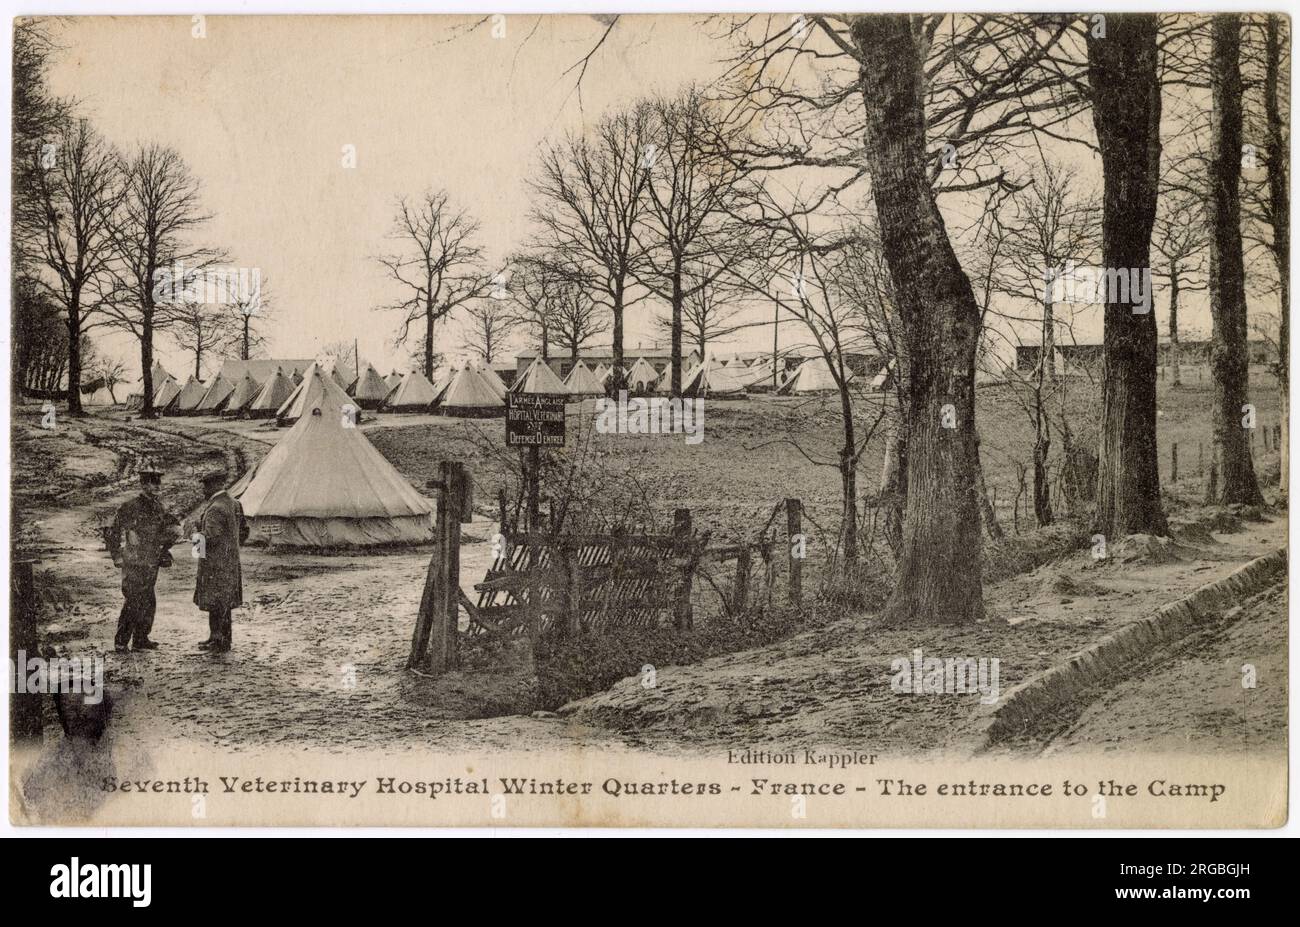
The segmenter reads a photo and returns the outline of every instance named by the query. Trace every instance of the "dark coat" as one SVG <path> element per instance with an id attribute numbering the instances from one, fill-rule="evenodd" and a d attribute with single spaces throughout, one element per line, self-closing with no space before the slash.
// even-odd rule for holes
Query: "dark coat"
<path id="1" fill-rule="evenodd" d="M 141 572 L 154 576 L 169 547 L 178 539 L 178 520 L 169 514 L 155 495 L 141 493 L 125 502 L 117 511 L 113 523 L 106 536 L 107 545 L 114 562 L 128 572 Z"/>
<path id="2" fill-rule="evenodd" d="M 198 530 L 202 536 L 203 552 L 199 559 L 194 603 L 202 610 L 242 607 L 242 578 L 239 547 L 247 539 L 248 529 L 240 503 L 223 490 L 215 494 L 200 511 L 197 521 Z"/>

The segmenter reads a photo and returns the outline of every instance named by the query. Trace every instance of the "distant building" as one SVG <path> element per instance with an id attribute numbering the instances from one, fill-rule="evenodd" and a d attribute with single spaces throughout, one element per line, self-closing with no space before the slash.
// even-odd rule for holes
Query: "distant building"
<path id="1" fill-rule="evenodd" d="M 639 343 L 624 346 L 624 362 L 629 368 L 638 357 L 643 357 L 660 375 L 669 368 L 671 361 L 671 344 L 666 342 Z M 887 359 L 874 352 L 846 351 L 844 355 L 847 366 L 857 375 L 875 376 L 884 366 Z M 783 373 L 794 369 L 809 358 L 821 356 L 820 350 L 814 346 L 801 346 L 780 350 L 777 369 Z M 613 366 L 612 345 L 604 344 L 582 348 L 577 357 L 591 369 L 601 364 Z M 734 351 L 718 347 L 716 356 L 729 364 L 734 356 L 748 366 L 771 358 L 771 350 Z M 546 362 L 561 379 L 566 378 L 574 365 L 574 359 L 564 349 L 552 349 Z M 517 355 L 507 384 L 526 369 L 539 354 L 536 350 L 531 350 Z M 684 346 L 683 373 L 689 370 L 701 360 L 698 350 Z M 498 369 L 504 380 L 505 373 Z"/>
<path id="2" fill-rule="evenodd" d="M 1060 370 L 1087 367 L 1100 369 L 1104 351 L 1102 343 L 1058 343 L 1056 345 L 1057 365 Z M 1209 364 L 1211 341 L 1206 338 L 1179 341 L 1179 363 L 1194 366 Z M 1275 363 L 1276 351 L 1272 344 L 1262 339 L 1250 339 L 1248 343 L 1249 364 L 1254 365 Z M 1040 343 L 1016 346 L 1016 368 L 1021 371 L 1035 370 L 1042 352 Z M 1165 340 L 1158 344 L 1157 366 L 1167 366 L 1170 362 L 1170 343 Z"/>
<path id="3" fill-rule="evenodd" d="M 670 344 L 655 342 L 647 344 L 639 342 L 635 345 L 624 344 L 624 364 L 629 367 L 639 357 L 643 357 L 659 374 L 669 367 L 672 357 Z M 612 367 L 614 359 L 612 345 L 605 344 L 585 347 L 579 350 L 578 357 L 587 367 L 593 369 L 601 363 Z M 546 362 L 563 381 L 575 366 L 575 360 L 566 349 L 554 348 L 549 351 Z M 519 375 L 539 356 L 539 352 L 531 350 L 516 356 L 513 376 Z M 699 361 L 698 351 L 690 350 L 683 358 L 684 369 L 688 369 Z"/>

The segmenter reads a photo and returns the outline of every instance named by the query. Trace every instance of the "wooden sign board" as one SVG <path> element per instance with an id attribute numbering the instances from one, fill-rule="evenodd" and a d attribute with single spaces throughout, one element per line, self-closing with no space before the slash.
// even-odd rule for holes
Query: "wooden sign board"
<path id="1" fill-rule="evenodd" d="M 566 438 L 565 429 L 565 410 L 566 396 L 551 394 L 524 394 L 508 393 L 506 397 L 506 446 L 511 447 L 564 447 Z"/>

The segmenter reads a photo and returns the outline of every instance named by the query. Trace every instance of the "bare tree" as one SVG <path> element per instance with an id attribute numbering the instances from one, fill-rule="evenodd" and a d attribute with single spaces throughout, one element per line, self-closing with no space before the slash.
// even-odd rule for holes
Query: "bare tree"
<path id="1" fill-rule="evenodd" d="M 237 317 L 221 306 L 210 304 L 200 300 L 187 300 L 174 311 L 169 331 L 174 343 L 193 358 L 193 376 L 201 380 L 204 359 L 224 353 L 228 348 L 238 343 Z"/>
<path id="2" fill-rule="evenodd" d="M 193 243 L 193 234 L 211 217 L 201 207 L 199 183 L 176 151 L 160 144 L 141 145 L 125 168 L 125 193 L 112 229 L 115 255 L 113 288 L 103 306 L 109 325 L 132 334 L 139 342 L 143 375 L 143 418 L 155 417 L 152 375 L 155 334 L 170 329 L 185 310 L 185 287 L 219 256 L 216 251 Z"/>
<path id="3" fill-rule="evenodd" d="M 607 115 L 596 124 L 589 137 L 567 136 L 561 143 L 545 147 L 539 172 L 531 186 L 539 201 L 532 207 L 531 218 L 541 229 L 547 247 L 566 256 L 567 262 L 576 266 L 587 281 L 599 304 L 608 309 L 611 314 L 615 389 L 621 387 L 624 373 L 624 313 L 644 295 L 633 298 L 633 270 L 642 250 L 634 232 L 645 205 L 645 190 L 657 148 L 651 138 L 653 120 L 649 104 L 639 103 L 626 110 Z"/>
<path id="4" fill-rule="evenodd" d="M 683 337 L 691 340 L 697 347 L 699 356 L 703 359 L 709 343 L 760 324 L 749 317 L 740 298 L 744 291 L 734 280 L 718 276 L 700 285 L 696 285 L 693 272 L 688 267 L 683 274 L 686 281 L 681 320 Z M 656 327 L 671 335 L 673 320 L 671 316 L 659 314 L 655 319 Z"/>
<path id="5" fill-rule="evenodd" d="M 461 306 L 486 295 L 493 281 L 482 269 L 483 252 L 476 240 L 479 230 L 478 224 L 467 212 L 453 208 L 445 191 L 427 191 L 417 199 L 399 197 L 395 223 L 388 237 L 399 246 L 394 253 L 376 258 L 402 287 L 402 297 L 378 309 L 399 312 L 402 318 L 396 343 L 405 343 L 414 325 L 422 328 L 423 374 L 431 378 L 435 367 L 434 324 Z"/>
<path id="6" fill-rule="evenodd" d="M 515 319 L 509 304 L 505 302 L 506 297 L 495 298 L 491 297 L 479 300 L 469 306 L 467 313 L 469 321 L 464 338 L 464 347 L 474 353 L 487 364 L 493 363 L 500 355 L 502 347 L 513 331 Z"/>
<path id="7" fill-rule="evenodd" d="M 259 327 L 267 322 L 273 313 L 274 305 L 265 280 L 258 274 L 254 286 L 246 288 L 232 283 L 227 288 L 229 293 L 226 306 L 235 334 L 233 341 L 240 359 L 248 360 L 265 347 L 266 337 Z"/>
<path id="8" fill-rule="evenodd" d="M 592 295 L 589 289 L 578 280 L 566 279 L 559 285 L 552 303 L 553 307 L 550 314 L 552 337 L 557 345 L 568 350 L 571 358 L 576 361 L 583 346 L 596 336 L 606 331 L 609 321 L 601 306 Z"/>
<path id="9" fill-rule="evenodd" d="M 1093 118 L 1102 158 L 1103 183 L 1102 264 L 1109 271 L 1142 274 L 1149 271 L 1152 226 L 1155 218 L 1161 146 L 1160 138 L 1161 86 L 1158 74 L 1157 19 L 1153 14 L 1106 14 L 1104 32 L 1089 31 L 1087 39 Z M 1136 312 L 1130 294 L 1109 286 L 1104 313 L 1104 357 L 1102 420 L 1099 448 L 1096 528 L 1111 538 L 1133 533 L 1167 534 L 1167 523 L 1161 503 L 1156 433 L 1157 341 L 1154 312 Z"/>
<path id="10" fill-rule="evenodd" d="M 1241 223 L 1240 185 L 1242 149 L 1242 92 L 1240 62 L 1241 18 L 1234 14 L 1220 14 L 1213 17 L 1211 64 L 1212 128 L 1208 182 L 1210 233 L 1210 296 L 1213 321 L 1211 359 L 1214 378 L 1212 471 L 1219 479 L 1210 481 L 1207 502 L 1258 504 L 1263 501 L 1254 472 L 1248 431 L 1243 420 L 1249 387 L 1245 277 Z"/>
<path id="11" fill-rule="evenodd" d="M 673 97 L 659 98 L 653 101 L 655 149 L 648 155 L 647 205 L 635 234 L 645 257 L 637 269 L 637 280 L 669 305 L 671 322 L 671 396 L 681 395 L 683 319 L 687 301 L 731 271 L 746 253 L 737 245 L 743 229 L 735 214 L 754 193 L 746 188 L 746 172 L 736 154 L 745 147 L 743 126 L 721 106 L 706 99 L 700 89 L 692 87 Z"/>
<path id="12" fill-rule="evenodd" d="M 1057 282 L 1070 272 L 1071 263 L 1088 259 L 1094 249 L 1096 211 L 1090 204 L 1075 197 L 1072 189 L 1077 183 L 1072 171 L 1055 166 L 1045 159 L 1028 186 L 1009 197 L 1010 215 L 1003 223 L 997 242 L 997 260 L 989 261 L 989 268 L 1000 268 L 990 276 L 994 289 L 1019 301 L 1037 304 L 1041 310 L 1039 359 L 1029 383 L 1030 417 L 1034 430 L 1033 465 L 1033 498 L 1036 521 L 1042 527 L 1053 522 L 1047 466 L 1053 437 L 1048 407 L 1057 379 L 1055 360 L 1059 321 L 1056 317 Z"/>
<path id="13" fill-rule="evenodd" d="M 29 174 L 31 197 L 25 202 L 34 215 L 19 223 L 31 236 L 28 252 L 36 257 L 43 272 L 38 278 L 65 315 L 68 333 L 67 394 L 69 413 L 80 415 L 82 366 L 80 346 L 89 315 L 97 311 L 109 284 L 113 248 L 112 223 L 124 191 L 119 156 L 85 118 L 65 123 L 50 144 L 30 155 L 35 159 Z"/>
<path id="14" fill-rule="evenodd" d="M 1171 387 L 1181 388 L 1181 337 L 1179 317 L 1182 296 L 1187 293 L 1206 290 L 1204 258 L 1207 241 L 1207 231 L 1204 217 L 1203 198 L 1180 189 L 1164 190 L 1160 197 L 1153 232 L 1152 244 L 1159 256 L 1159 264 L 1153 268 L 1153 276 L 1164 284 L 1169 294 L 1168 336 L 1169 340 L 1168 365 L 1171 369 Z"/>
<path id="15" fill-rule="evenodd" d="M 509 274 L 506 282 L 513 327 L 523 327 L 532 331 L 536 337 L 541 358 L 548 359 L 550 351 L 556 301 L 561 290 L 572 275 L 564 268 L 562 260 L 556 255 L 538 248 L 519 251 L 508 259 Z"/>

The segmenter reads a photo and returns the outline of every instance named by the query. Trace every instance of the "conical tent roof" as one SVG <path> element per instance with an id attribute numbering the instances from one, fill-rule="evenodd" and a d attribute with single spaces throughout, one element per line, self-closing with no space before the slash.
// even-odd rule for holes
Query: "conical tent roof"
<path id="1" fill-rule="evenodd" d="M 535 394 L 566 394 L 570 391 L 545 362 L 537 357 L 518 379 L 511 389 L 513 392 Z"/>
<path id="2" fill-rule="evenodd" d="M 192 375 L 178 394 L 174 407 L 177 411 L 194 411 L 205 396 L 207 389 L 197 377 Z"/>
<path id="3" fill-rule="evenodd" d="M 508 389 L 504 382 L 501 378 L 491 366 L 485 364 L 477 368 L 487 382 L 491 385 L 503 402 Z"/>
<path id="4" fill-rule="evenodd" d="M 353 396 L 360 401 L 371 401 L 378 402 L 384 400 L 390 390 L 372 365 L 367 364 L 357 383 Z"/>
<path id="5" fill-rule="evenodd" d="M 390 393 L 385 404 L 392 409 L 411 409 L 431 406 L 436 397 L 437 393 L 432 383 L 419 371 L 412 371 L 405 376 L 399 386 Z"/>
<path id="6" fill-rule="evenodd" d="M 256 468 L 245 475 L 231 490 L 252 522 L 255 537 L 261 529 L 277 543 L 318 546 L 357 545 L 421 540 L 428 535 L 433 508 L 368 440 L 360 429 L 348 426 L 343 409 L 351 401 L 328 374 L 318 369 L 305 378 L 307 403 L 300 418 Z"/>
<path id="7" fill-rule="evenodd" d="M 444 410 L 467 409 L 489 409 L 497 407 L 504 407 L 504 399 L 489 381 L 481 370 L 472 366 L 466 366 L 453 377 L 440 395 L 438 407 Z"/>
<path id="8" fill-rule="evenodd" d="M 288 400 L 277 410 L 276 417 L 281 424 L 298 421 L 309 409 L 320 405 L 322 401 L 320 393 L 324 390 L 336 395 L 339 407 L 350 404 L 352 400 L 332 376 L 326 374 L 319 365 L 313 364 Z"/>
<path id="9" fill-rule="evenodd" d="M 603 395 L 604 388 L 601 382 L 580 359 L 566 379 L 564 383 L 569 392 L 575 395 Z"/>
<path id="10" fill-rule="evenodd" d="M 607 381 L 612 372 L 612 366 L 608 366 L 603 363 L 597 365 L 592 372 L 597 381 L 604 385 Z"/>
<path id="11" fill-rule="evenodd" d="M 170 379 L 174 379 L 162 366 L 159 362 L 155 360 L 151 367 L 151 373 L 152 383 L 156 393 L 160 384 L 166 380 Z M 143 375 L 139 382 L 143 385 Z"/>
<path id="12" fill-rule="evenodd" d="M 702 396 L 744 393 L 745 380 L 739 375 L 739 370 L 724 366 L 710 354 L 706 354 L 704 360 L 687 373 L 682 382 L 683 395 Z"/>
<path id="13" fill-rule="evenodd" d="M 292 380 L 284 374 L 279 368 L 272 377 L 268 379 L 248 406 L 249 412 L 273 412 L 278 410 L 292 394 L 295 388 Z"/>
<path id="14" fill-rule="evenodd" d="M 402 375 L 398 371 L 394 370 L 384 380 L 384 381 L 389 392 L 394 389 L 402 382 Z"/>
<path id="15" fill-rule="evenodd" d="M 828 362 L 824 357 L 815 357 L 804 361 L 778 391 L 782 394 L 793 394 L 838 391 L 838 387 Z"/>
<path id="16" fill-rule="evenodd" d="M 259 393 L 261 385 L 246 372 L 225 404 L 224 411 L 231 412 L 242 411 L 249 406 Z"/>
<path id="17" fill-rule="evenodd" d="M 645 389 L 653 385 L 659 376 L 652 365 L 647 362 L 643 357 L 639 357 L 629 370 L 626 379 L 627 388 L 636 390 Z"/>
<path id="18" fill-rule="evenodd" d="M 180 394 L 182 387 L 174 378 L 167 376 L 157 388 L 154 395 L 154 407 L 159 410 L 164 409 Z"/>
<path id="19" fill-rule="evenodd" d="M 219 374 L 212 381 L 195 410 L 202 412 L 215 412 L 223 408 L 225 403 L 233 393 L 238 384 Z"/>

